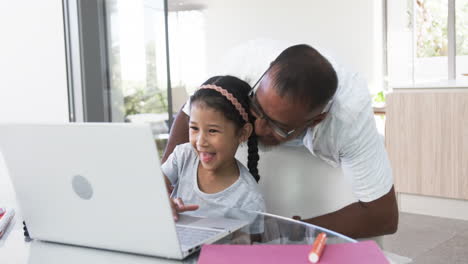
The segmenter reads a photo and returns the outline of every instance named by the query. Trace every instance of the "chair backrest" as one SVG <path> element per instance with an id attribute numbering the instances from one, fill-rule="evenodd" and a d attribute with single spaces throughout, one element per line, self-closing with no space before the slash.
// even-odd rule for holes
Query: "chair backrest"
<path id="1" fill-rule="evenodd" d="M 308 218 L 328 213 L 339 209 L 358 200 L 353 196 L 350 182 L 344 178 L 341 168 L 335 168 L 314 156 L 305 147 L 296 147 L 278 146 L 269 151 L 265 152 L 259 151 L 260 159 L 258 167 L 261 178 L 259 183 L 266 202 L 267 210 L 272 213 L 288 217 L 295 215 L 299 215 L 304 218 Z M 247 147 L 241 147 L 238 151 L 236 157 L 245 164 L 247 160 Z"/>
<path id="2" fill-rule="evenodd" d="M 187 101 L 189 97 L 189 96 L 186 90 L 183 86 L 174 86 L 176 87 L 172 87 L 172 98 L 173 110 L 173 114 L 178 113 L 178 112 Z"/>

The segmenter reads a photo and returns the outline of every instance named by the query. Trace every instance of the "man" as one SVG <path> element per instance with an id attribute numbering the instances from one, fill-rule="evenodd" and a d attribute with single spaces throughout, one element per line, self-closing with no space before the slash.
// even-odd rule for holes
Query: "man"
<path id="1" fill-rule="evenodd" d="M 271 64 L 252 91 L 251 99 L 253 115 L 257 118 L 254 125 L 260 143 L 272 146 L 289 141 L 303 144 L 312 154 L 334 166 L 341 166 L 345 176 L 351 179 L 354 196 L 360 201 L 351 204 L 337 211 L 303 221 L 327 228 L 355 238 L 377 236 L 396 232 L 398 223 L 398 213 L 390 165 L 384 145 L 376 128 L 369 94 L 366 83 L 355 74 L 347 72 L 338 66 L 332 64 L 312 47 L 305 45 L 296 45 L 285 49 Z M 181 111 L 175 120 L 163 160 L 171 153 L 176 144 L 180 144 L 188 141 L 188 116 Z"/>

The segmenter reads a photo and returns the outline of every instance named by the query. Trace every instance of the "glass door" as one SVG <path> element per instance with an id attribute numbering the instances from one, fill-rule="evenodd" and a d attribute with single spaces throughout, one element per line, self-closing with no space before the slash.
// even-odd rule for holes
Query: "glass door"
<path id="1" fill-rule="evenodd" d="M 109 72 L 110 109 L 112 122 L 125 122 L 146 123 L 150 124 L 157 143 L 160 155 L 163 151 L 168 137 L 170 104 L 168 98 L 168 63 L 166 45 L 165 5 L 164 0 L 106 0 L 105 5 L 107 36 L 107 45 Z"/>

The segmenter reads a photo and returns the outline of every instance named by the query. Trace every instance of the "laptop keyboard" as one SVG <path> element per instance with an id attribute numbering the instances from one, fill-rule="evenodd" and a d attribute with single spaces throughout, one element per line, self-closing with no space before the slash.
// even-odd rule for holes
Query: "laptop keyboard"
<path id="1" fill-rule="evenodd" d="M 193 228 L 181 226 L 176 226 L 178 237 L 181 245 L 183 249 L 186 249 L 191 248 L 200 244 L 205 240 L 214 236 L 217 234 L 221 233 L 222 231 L 209 230 Z"/>

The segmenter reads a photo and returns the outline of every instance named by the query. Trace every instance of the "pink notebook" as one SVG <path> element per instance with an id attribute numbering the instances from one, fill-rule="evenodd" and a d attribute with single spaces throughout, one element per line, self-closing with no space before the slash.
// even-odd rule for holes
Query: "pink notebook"
<path id="1" fill-rule="evenodd" d="M 201 251 L 198 261 L 199 264 L 220 264 L 241 263 L 245 264 L 254 263 L 266 263 L 270 264 L 281 263 L 310 263 L 307 258 L 312 245 L 204 245 Z M 318 263 L 323 264 L 345 263 L 374 264 L 389 263 L 378 246 L 374 241 L 364 241 L 359 243 L 327 244 Z"/>

